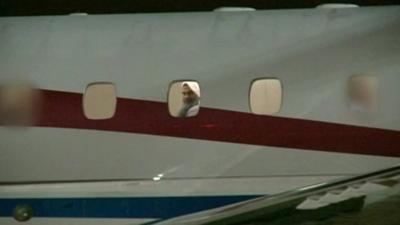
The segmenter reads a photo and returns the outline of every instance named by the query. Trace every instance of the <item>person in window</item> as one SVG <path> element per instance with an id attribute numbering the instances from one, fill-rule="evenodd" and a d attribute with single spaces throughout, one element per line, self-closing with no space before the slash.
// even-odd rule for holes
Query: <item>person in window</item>
<path id="1" fill-rule="evenodd" d="M 187 82 L 183 82 L 181 86 L 182 90 L 182 99 L 183 103 L 182 107 L 179 112 L 179 117 L 192 117 L 197 115 L 199 111 L 200 107 L 200 88 L 197 82 L 193 82 L 189 81 Z"/>

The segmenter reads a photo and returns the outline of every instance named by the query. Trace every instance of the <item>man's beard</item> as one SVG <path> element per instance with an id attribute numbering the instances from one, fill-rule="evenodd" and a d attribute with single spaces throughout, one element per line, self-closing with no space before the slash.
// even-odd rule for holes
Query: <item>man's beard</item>
<path id="1" fill-rule="evenodd" d="M 197 99 L 193 98 L 187 98 L 189 99 L 184 99 L 183 103 L 186 105 L 192 105 L 196 103 Z"/>

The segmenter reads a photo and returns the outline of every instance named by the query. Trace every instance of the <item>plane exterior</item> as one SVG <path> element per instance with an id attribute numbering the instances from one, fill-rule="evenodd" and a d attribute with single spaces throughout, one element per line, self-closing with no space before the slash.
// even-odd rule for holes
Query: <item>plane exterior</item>
<path id="1" fill-rule="evenodd" d="M 19 205 L 31 205 L 35 216 L 25 224 L 128 224 L 140 224 L 163 220 L 274 194 L 308 185 L 385 168 L 399 163 L 400 150 L 400 106 L 398 85 L 400 77 L 400 6 L 338 9 L 316 9 L 189 13 L 18 17 L 0 17 L 0 85 L 16 82 L 28 82 L 40 91 L 43 102 L 38 120 L 28 128 L 0 127 L 0 224 L 20 224 L 12 218 L 14 208 Z M 350 77 L 358 74 L 368 74 L 379 79 L 379 107 L 373 116 L 359 117 L 350 110 L 346 100 L 346 85 Z M 115 85 L 118 96 L 115 113 L 112 118 L 104 120 L 90 120 L 83 114 L 82 103 L 86 86 L 98 82 L 109 82 Z M 197 81 L 201 89 L 201 105 L 198 115 L 191 118 L 175 118 L 169 115 L 167 93 L 172 82 L 183 80 Z M 274 115 L 257 115 L 252 113 L 249 106 L 249 92 L 252 82 L 261 78 L 278 78 L 282 85 L 282 107 Z"/>

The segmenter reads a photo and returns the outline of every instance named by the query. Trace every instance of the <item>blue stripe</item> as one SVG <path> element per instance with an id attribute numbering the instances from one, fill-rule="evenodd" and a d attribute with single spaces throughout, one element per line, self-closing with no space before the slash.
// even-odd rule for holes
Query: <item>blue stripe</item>
<path id="1" fill-rule="evenodd" d="M 260 197 L 259 195 L 243 195 L 241 196 L 212 196 L 166 197 L 136 197 L 128 198 L 124 197 L 120 198 L 56 198 L 34 199 L 0 199 L 0 217 L 8 217 L 12 216 L 13 209 L 18 205 L 30 205 L 34 211 L 34 217 L 61 217 L 65 218 L 69 217 L 80 218 L 154 218 L 167 219 L 186 214 L 197 212 L 230 204 L 248 200 L 253 198 Z"/>

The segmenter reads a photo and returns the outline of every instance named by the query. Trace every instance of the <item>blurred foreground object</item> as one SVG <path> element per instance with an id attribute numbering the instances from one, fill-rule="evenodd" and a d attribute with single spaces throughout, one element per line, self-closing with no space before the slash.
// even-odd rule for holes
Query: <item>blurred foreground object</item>
<path id="1" fill-rule="evenodd" d="M 0 124 L 6 125 L 17 126 L 26 126 L 30 125 L 34 123 L 38 115 L 39 108 L 40 102 L 40 93 L 35 89 L 31 86 L 27 84 L 14 84 L 0 87 Z"/>

